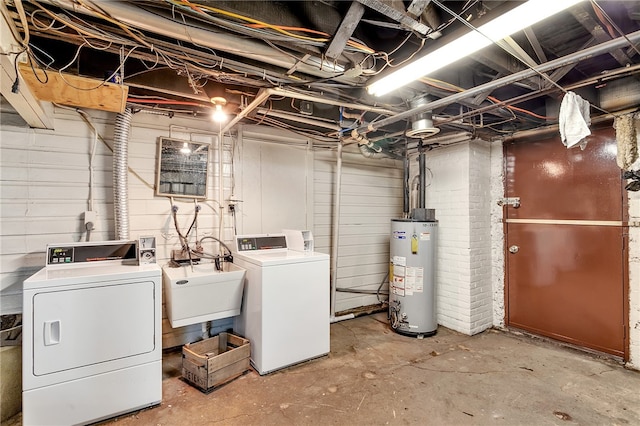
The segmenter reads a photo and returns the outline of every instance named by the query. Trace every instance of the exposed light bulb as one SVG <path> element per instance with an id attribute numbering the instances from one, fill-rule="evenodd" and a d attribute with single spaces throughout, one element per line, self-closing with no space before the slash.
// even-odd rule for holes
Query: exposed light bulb
<path id="1" fill-rule="evenodd" d="M 191 148 L 190 150 L 189 146 L 187 142 L 184 142 L 183 146 L 180 150 L 181 153 L 187 155 L 191 153 Z"/>
<path id="2" fill-rule="evenodd" d="M 212 115 L 212 119 L 216 122 L 223 122 L 227 120 L 227 116 L 226 114 L 222 109 L 222 105 L 219 104 L 215 104 L 215 109 Z"/>

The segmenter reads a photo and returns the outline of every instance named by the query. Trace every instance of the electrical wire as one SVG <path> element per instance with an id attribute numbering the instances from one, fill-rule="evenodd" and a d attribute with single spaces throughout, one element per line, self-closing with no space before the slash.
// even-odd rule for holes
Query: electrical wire
<path id="1" fill-rule="evenodd" d="M 269 29 L 293 39 L 312 42 L 327 43 L 330 39 L 330 35 L 323 32 L 305 28 L 284 26 L 271 24 L 236 13 L 206 5 L 194 3 L 184 0 L 164 0 L 167 2 L 178 6 L 190 11 L 205 15 L 209 12 L 228 17 L 233 18 L 246 23 L 245 27 L 256 29 L 261 29 L 265 28 Z M 366 53 L 373 53 L 374 51 L 360 42 L 349 39 L 346 44 Z M 302 32 L 318 35 L 322 37 L 313 37 L 297 34 L 292 31 Z"/>
<path id="2" fill-rule="evenodd" d="M 596 14 L 600 13 L 604 18 L 606 22 L 605 23 L 607 27 L 611 26 L 615 29 L 619 36 L 624 37 L 627 41 L 630 46 L 630 48 L 634 50 L 636 54 L 640 55 L 640 51 L 636 45 L 630 41 L 626 34 L 620 28 L 615 22 L 606 12 L 595 0 L 591 0 L 591 4 L 596 12 Z M 612 38 L 614 37 L 613 30 L 609 29 L 610 34 Z"/>
<path id="3" fill-rule="evenodd" d="M 452 92 L 463 92 L 465 89 L 450 83 L 432 78 L 428 77 L 424 77 L 420 79 L 424 83 L 433 87 Z M 531 116 L 543 120 L 553 120 L 557 118 L 555 117 L 543 116 L 528 110 L 510 105 L 505 105 L 505 108 L 513 111 L 517 111 Z M 487 96 L 487 99 L 496 104 L 502 103 L 502 101 L 492 96 Z"/>

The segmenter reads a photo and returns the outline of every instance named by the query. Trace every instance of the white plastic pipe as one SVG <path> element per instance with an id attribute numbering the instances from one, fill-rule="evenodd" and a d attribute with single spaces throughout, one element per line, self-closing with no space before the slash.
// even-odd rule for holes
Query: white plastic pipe
<path id="1" fill-rule="evenodd" d="M 334 202 L 333 215 L 334 219 L 333 223 L 331 257 L 331 301 L 330 312 L 331 322 L 334 322 L 335 314 L 337 279 L 338 250 L 339 240 L 340 212 L 341 185 L 342 165 L 342 157 L 343 145 L 342 141 L 339 141 L 337 149 L 336 170 L 336 177 L 334 193 Z"/>

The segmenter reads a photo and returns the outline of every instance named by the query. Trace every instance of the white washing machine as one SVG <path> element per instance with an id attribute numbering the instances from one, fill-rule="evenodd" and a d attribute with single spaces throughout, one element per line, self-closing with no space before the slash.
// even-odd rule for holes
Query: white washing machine
<path id="1" fill-rule="evenodd" d="M 48 245 L 46 267 L 24 281 L 23 315 L 23 424 L 28 425 L 66 425 L 90 423 L 160 403 L 162 395 L 161 302 L 162 279 L 160 269 L 156 264 L 138 265 L 135 242 L 116 242 Z"/>
<path id="2" fill-rule="evenodd" d="M 284 234 L 236 236 L 234 248 L 234 263 L 247 270 L 241 314 L 235 319 L 234 330 L 249 339 L 251 347 L 251 363 L 260 375 L 328 354 L 330 349 L 329 325 L 330 321 L 329 299 L 330 295 L 329 256 L 323 253 L 288 250 Z"/>

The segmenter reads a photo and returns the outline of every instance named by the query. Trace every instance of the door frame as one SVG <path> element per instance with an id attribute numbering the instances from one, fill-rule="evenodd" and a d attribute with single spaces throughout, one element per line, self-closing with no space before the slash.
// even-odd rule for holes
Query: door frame
<path id="1" fill-rule="evenodd" d="M 629 199 L 628 192 L 624 189 L 625 181 L 622 177 L 622 170 L 620 170 L 620 180 L 622 199 L 622 221 L 623 225 L 622 263 L 623 287 L 622 291 L 623 329 L 623 356 L 622 361 L 626 362 L 630 361 L 630 326 L 629 321 L 630 311 L 629 246 Z M 506 213 L 507 205 L 502 208 L 503 254 L 504 273 L 503 277 L 504 287 L 504 326 L 509 330 L 518 330 L 544 339 L 548 339 L 568 347 L 576 348 L 585 352 L 593 352 L 614 359 L 619 359 L 619 356 L 576 345 L 549 337 L 536 334 L 510 325 L 509 320 L 509 294 L 510 288 L 509 284 L 508 239 L 508 224 L 506 220 Z M 507 193 L 507 145 L 515 141 L 503 141 L 502 150 L 503 198 Z M 553 137 L 542 131 L 539 135 L 526 138 L 519 141 L 521 143 L 543 139 L 557 139 L 557 143 L 562 143 L 559 136 Z M 613 120 L 593 125 L 592 130 L 596 131 L 611 128 L 613 124 Z"/>

